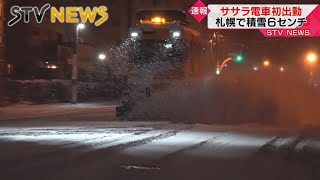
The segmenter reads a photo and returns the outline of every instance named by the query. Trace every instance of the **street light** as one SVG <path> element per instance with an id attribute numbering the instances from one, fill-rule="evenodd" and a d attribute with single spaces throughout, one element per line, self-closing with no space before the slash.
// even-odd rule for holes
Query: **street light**
<path id="1" fill-rule="evenodd" d="M 85 25 L 81 23 L 77 25 L 77 29 L 80 29 L 81 30 L 85 28 Z"/>
<path id="2" fill-rule="evenodd" d="M 221 72 L 219 67 L 217 67 L 216 71 L 216 75 L 220 75 L 220 71 Z"/>
<path id="3" fill-rule="evenodd" d="M 312 65 L 316 63 L 317 59 L 318 59 L 316 54 L 314 53 L 310 53 L 307 55 L 307 59 L 308 63 Z"/>
<path id="4" fill-rule="evenodd" d="M 317 62 L 318 58 L 316 54 L 314 53 L 311 53 L 307 54 L 306 60 L 307 62 L 310 66 L 314 66 Z M 314 76 L 312 67 L 310 67 L 310 77 L 309 82 L 310 86 L 314 86 L 315 85 L 314 80 Z"/>
<path id="5" fill-rule="evenodd" d="M 217 73 L 218 71 L 220 72 L 215 74 L 219 75 L 220 74 L 227 63 L 232 60 L 232 58 L 229 58 L 225 59 L 221 65 L 222 66 L 218 66 Z"/>
<path id="6" fill-rule="evenodd" d="M 106 59 L 106 55 L 101 53 L 101 54 L 98 55 L 99 60 L 105 60 Z"/>
<path id="7" fill-rule="evenodd" d="M 218 67 L 219 73 L 216 73 L 218 76 L 222 71 L 224 67 L 226 67 L 228 62 L 234 59 L 230 57 L 226 59 L 222 62 L 221 66 L 217 65 Z M 235 62 L 239 63 L 243 62 L 243 57 L 242 55 L 238 55 L 237 57 L 236 55 Z"/>
<path id="8" fill-rule="evenodd" d="M 85 28 L 85 25 L 83 24 L 78 24 L 76 27 L 76 34 L 75 45 L 73 58 L 72 71 L 72 82 L 71 80 L 72 86 L 72 93 L 71 104 L 77 104 L 77 73 L 78 69 L 77 65 L 78 57 L 78 47 L 79 35 L 79 31 Z"/>
<path id="9" fill-rule="evenodd" d="M 283 72 L 284 72 L 284 67 L 280 67 L 280 71 Z"/>
<path id="10" fill-rule="evenodd" d="M 265 60 L 263 63 L 264 67 L 269 67 L 271 63 L 269 62 L 271 61 Z"/>

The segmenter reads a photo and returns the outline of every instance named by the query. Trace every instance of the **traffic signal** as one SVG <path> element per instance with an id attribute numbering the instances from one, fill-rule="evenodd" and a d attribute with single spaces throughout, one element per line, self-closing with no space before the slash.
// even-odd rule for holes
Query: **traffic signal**
<path id="1" fill-rule="evenodd" d="M 241 63 L 243 60 L 243 56 L 242 55 L 238 55 L 235 57 L 235 61 L 239 63 Z"/>

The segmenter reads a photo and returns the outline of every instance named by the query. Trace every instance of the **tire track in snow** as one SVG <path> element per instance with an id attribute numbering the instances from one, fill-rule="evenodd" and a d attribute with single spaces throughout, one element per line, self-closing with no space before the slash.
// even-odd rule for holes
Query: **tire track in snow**
<path id="1" fill-rule="evenodd" d="M 128 148 L 137 147 L 141 146 L 141 145 L 149 143 L 153 141 L 163 139 L 174 136 L 179 132 L 181 131 L 179 130 L 173 130 L 175 131 L 170 131 L 159 135 L 146 138 L 139 140 L 128 142 L 130 143 L 122 144 L 118 145 L 107 148 L 109 150 L 120 151 L 124 150 Z"/>
<path id="2" fill-rule="evenodd" d="M 170 130 L 172 131 L 165 130 L 165 132 L 159 132 L 161 133 L 159 135 L 147 137 L 141 139 L 135 140 L 129 142 L 119 143 L 121 144 L 110 146 L 102 149 L 116 151 L 122 151 L 128 148 L 137 147 L 138 147 L 142 145 L 150 143 L 153 141 L 159 140 L 167 138 L 174 136 L 180 132 L 181 131 L 190 129 L 193 127 L 188 125 L 182 128 L 178 128 L 177 130 Z M 157 131 L 157 130 L 161 131 L 162 128 L 158 129 L 153 129 L 149 132 Z"/>
<path id="3" fill-rule="evenodd" d="M 168 159 L 177 155 L 182 154 L 187 151 L 194 150 L 212 141 L 214 141 L 222 138 L 224 136 L 218 136 L 211 138 L 204 141 L 202 141 L 196 144 L 186 147 L 174 152 L 170 153 L 167 155 L 162 158 L 164 159 Z"/>
<path id="4" fill-rule="evenodd" d="M 295 152 L 297 146 L 302 140 L 303 142 L 303 137 L 301 136 L 292 136 L 288 137 L 274 136 L 271 140 L 267 142 L 262 146 L 261 146 L 257 152 L 272 153 L 279 153 L 283 155 L 283 156 L 287 156 Z"/>
<path id="5" fill-rule="evenodd" d="M 277 142 L 280 137 L 281 136 L 279 136 L 275 136 L 273 137 L 262 146 L 257 150 L 257 153 L 262 152 L 276 151 L 276 140 Z"/>

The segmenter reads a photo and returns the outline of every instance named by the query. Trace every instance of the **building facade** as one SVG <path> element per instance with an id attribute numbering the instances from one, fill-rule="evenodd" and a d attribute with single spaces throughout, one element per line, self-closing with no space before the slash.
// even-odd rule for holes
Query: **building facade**
<path id="1" fill-rule="evenodd" d="M 52 74 L 60 74 L 55 78 L 69 78 L 71 75 L 71 70 L 73 54 L 75 46 L 76 33 L 76 25 L 63 23 L 50 23 L 50 15 L 48 12 L 40 24 L 36 22 L 32 15 L 30 19 L 30 23 L 25 23 L 21 21 L 12 27 L 7 26 L 5 21 L 3 25 L 6 33 L 5 49 L 5 73 L 8 77 L 16 79 L 28 79 L 52 77 Z M 80 67 L 89 67 L 87 65 L 90 61 L 94 61 L 94 56 L 96 55 L 95 46 L 84 42 L 82 31 L 80 34 L 79 52 L 78 56 Z M 24 6 L 28 5 L 42 7 L 45 3 L 49 3 L 54 6 L 69 5 L 64 2 L 58 3 L 55 1 L 51 2 L 48 0 L 42 2 L 36 1 L 32 1 L 22 2 L 18 0 L 10 0 L 5 8 L 6 14 L 8 18 L 12 18 L 9 12 L 10 8 L 15 5 Z"/>

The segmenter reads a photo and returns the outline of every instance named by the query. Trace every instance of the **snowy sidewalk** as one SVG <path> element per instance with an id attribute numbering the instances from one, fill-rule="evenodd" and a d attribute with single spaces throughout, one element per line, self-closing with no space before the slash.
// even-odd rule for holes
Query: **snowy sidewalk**
<path id="1" fill-rule="evenodd" d="M 23 104 L 18 104 L 6 107 L 0 107 L 0 120 L 11 120 L 25 118 L 33 118 L 53 116 L 60 115 L 70 115 L 93 114 L 99 114 L 104 113 L 107 115 L 111 115 L 115 114 L 115 106 L 118 105 L 114 102 L 96 102 L 92 103 L 80 103 L 76 105 L 66 104 L 68 103 L 54 104 L 31 105 Z"/>

